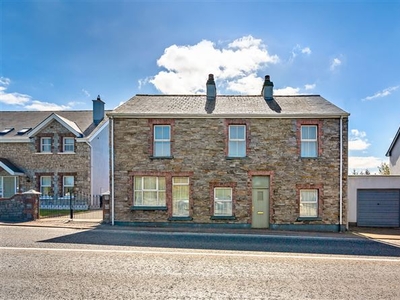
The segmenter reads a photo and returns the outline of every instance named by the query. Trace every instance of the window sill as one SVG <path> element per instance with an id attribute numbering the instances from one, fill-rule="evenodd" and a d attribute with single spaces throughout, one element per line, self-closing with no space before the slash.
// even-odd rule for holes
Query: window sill
<path id="1" fill-rule="evenodd" d="M 319 156 L 315 157 L 304 157 L 300 156 L 299 159 L 309 159 L 314 160 L 320 158 Z"/>
<path id="2" fill-rule="evenodd" d="M 168 218 L 168 221 L 191 221 L 194 219 L 191 217 L 182 217 L 174 216 L 176 217 L 172 217 Z"/>
<path id="3" fill-rule="evenodd" d="M 131 206 L 131 210 L 134 211 L 154 211 L 158 210 L 163 211 L 167 211 L 167 207 L 165 206 Z"/>
<path id="4" fill-rule="evenodd" d="M 210 219 L 213 220 L 236 220 L 236 217 L 234 216 L 211 216 Z"/>
<path id="5" fill-rule="evenodd" d="M 44 155 L 53 154 L 53 152 L 37 152 L 34 154 Z"/>
<path id="6" fill-rule="evenodd" d="M 249 157 L 248 156 L 240 157 L 236 157 L 226 156 L 225 159 L 228 160 L 243 159 L 248 159 Z"/>
<path id="7" fill-rule="evenodd" d="M 171 156 L 149 156 L 150 159 L 172 159 L 175 157 Z"/>
<path id="8" fill-rule="evenodd" d="M 57 154 L 65 155 L 68 154 L 77 154 L 74 152 L 58 152 Z"/>
<path id="9" fill-rule="evenodd" d="M 322 218 L 318 217 L 298 217 L 296 221 L 322 221 Z"/>

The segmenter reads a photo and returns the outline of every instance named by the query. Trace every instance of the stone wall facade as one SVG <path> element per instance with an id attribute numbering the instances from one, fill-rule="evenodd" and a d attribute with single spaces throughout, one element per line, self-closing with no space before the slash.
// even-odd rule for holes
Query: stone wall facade
<path id="1" fill-rule="evenodd" d="M 259 174 L 270 175 L 270 210 L 269 223 L 271 228 L 280 229 L 312 228 L 318 230 L 339 228 L 340 200 L 340 119 L 252 119 L 195 118 L 187 119 L 155 119 L 115 118 L 114 123 L 114 184 L 115 218 L 116 222 L 140 222 L 202 224 L 226 224 L 252 226 L 252 212 L 251 176 Z M 133 190 L 134 176 L 166 176 L 167 190 L 167 210 L 141 210 L 133 209 Z M 170 179 L 174 176 L 188 176 L 190 180 L 190 219 L 183 221 L 171 220 Z M 234 195 L 234 219 L 214 220 L 212 216 L 212 188 L 216 186 L 232 186 Z M 245 124 L 247 132 L 247 154 L 245 158 L 227 158 L 227 128 L 229 124 Z M 171 128 L 171 158 L 152 158 L 152 124 L 169 124 Z M 318 218 L 314 220 L 299 220 L 299 190 L 306 188 L 319 189 L 319 199 Z M 300 128 L 301 124 L 314 124 L 318 126 L 318 158 L 300 158 Z M 348 119 L 343 117 L 343 168 L 342 173 L 343 217 L 342 224 L 346 224 L 348 154 Z"/>
<path id="2" fill-rule="evenodd" d="M 70 175 L 74 176 L 74 191 L 84 193 L 90 193 L 90 180 L 91 176 L 90 159 L 90 149 L 89 145 L 83 142 L 75 142 L 75 153 L 62 152 L 62 143 L 63 137 L 71 137 L 71 133 L 63 126 L 54 120 L 34 137 L 29 142 L 9 143 L 0 143 L 0 156 L 8 159 L 22 170 L 23 170 L 25 175 L 19 177 L 19 192 L 23 192 L 32 189 L 40 191 L 40 176 L 52 176 L 52 186 L 55 194 L 61 193 L 62 187 L 62 176 L 66 176 Z M 45 136 L 52 137 L 52 153 L 40 153 L 40 138 Z M 3 169 L 2 176 L 10 176 Z"/>
<path id="3" fill-rule="evenodd" d="M 39 218 L 39 200 L 37 195 L 33 194 L 15 194 L 12 198 L 8 199 L 0 199 L 0 221 L 30 221 L 35 220 Z"/>

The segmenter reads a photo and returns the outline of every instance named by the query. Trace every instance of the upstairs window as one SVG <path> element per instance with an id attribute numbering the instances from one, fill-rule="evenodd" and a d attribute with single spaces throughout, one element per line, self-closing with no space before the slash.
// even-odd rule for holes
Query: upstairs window
<path id="1" fill-rule="evenodd" d="M 71 137 L 64 137 L 63 140 L 63 152 L 73 152 L 75 151 L 74 146 L 75 139 Z"/>
<path id="2" fill-rule="evenodd" d="M 49 153 L 51 153 L 51 146 L 52 138 L 50 137 L 42 137 L 40 141 L 40 152 Z"/>
<path id="3" fill-rule="evenodd" d="M 246 155 L 246 126 L 244 125 L 229 125 L 229 133 L 228 156 L 231 157 L 245 157 Z"/>
<path id="4" fill-rule="evenodd" d="M 318 135 L 317 137 L 318 127 L 315 125 L 302 125 L 301 128 L 301 157 L 317 157 L 318 155 Z"/>
<path id="5" fill-rule="evenodd" d="M 154 141 L 153 156 L 156 157 L 170 157 L 171 155 L 171 126 L 169 125 L 154 125 Z"/>

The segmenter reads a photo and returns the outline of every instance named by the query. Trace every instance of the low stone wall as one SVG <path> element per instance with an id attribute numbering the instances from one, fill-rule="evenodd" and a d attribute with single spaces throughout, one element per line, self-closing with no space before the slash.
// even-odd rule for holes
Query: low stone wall
<path id="1" fill-rule="evenodd" d="M 0 221 L 30 221 L 35 220 L 39 218 L 39 203 L 38 196 L 34 194 L 17 194 L 12 197 L 5 199 L 0 199 Z"/>

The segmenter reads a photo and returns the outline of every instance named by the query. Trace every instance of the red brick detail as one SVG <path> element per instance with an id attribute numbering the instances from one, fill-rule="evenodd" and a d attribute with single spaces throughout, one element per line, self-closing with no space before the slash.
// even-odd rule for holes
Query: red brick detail
<path id="1" fill-rule="evenodd" d="M 273 171 L 252 170 L 254 171 L 248 171 L 248 196 L 250 200 L 248 213 L 249 217 L 249 223 L 253 222 L 252 221 L 252 209 L 253 205 L 252 200 L 253 202 L 252 191 L 252 177 L 255 176 L 269 176 L 270 178 L 269 195 L 269 223 L 273 223 L 273 214 L 273 185 L 274 171 Z"/>
<path id="2" fill-rule="evenodd" d="M 234 182 L 223 183 L 215 181 L 216 182 L 211 182 L 209 183 L 210 189 L 209 188 L 210 204 L 210 216 L 214 216 L 214 189 L 218 187 L 228 187 L 232 188 L 232 216 L 235 216 L 236 210 L 236 203 L 237 193 L 236 188 L 237 184 L 238 183 Z"/>
<path id="3" fill-rule="evenodd" d="M 248 120 L 240 119 L 225 119 L 224 122 L 224 135 L 225 147 L 224 152 L 225 156 L 228 156 L 229 150 L 229 126 L 232 125 L 245 125 L 246 127 L 246 155 L 247 157 L 250 151 L 250 123 Z"/>
<path id="4" fill-rule="evenodd" d="M 189 216 L 191 217 L 193 213 L 193 186 L 191 177 L 193 176 L 193 172 L 168 172 L 146 171 L 142 171 L 136 172 L 129 172 L 128 202 L 134 204 L 134 176 L 148 176 L 161 177 L 165 177 L 166 183 L 166 202 L 168 217 L 172 217 L 172 177 L 189 177 Z"/>
<path id="5" fill-rule="evenodd" d="M 170 135 L 171 149 L 171 156 L 173 156 L 174 134 L 174 130 L 175 120 L 173 119 L 149 119 L 148 122 L 150 128 L 149 139 L 148 138 L 149 144 L 149 155 L 153 157 L 154 145 L 154 125 L 170 125 L 171 129 Z"/>
<path id="6" fill-rule="evenodd" d="M 318 143 L 317 141 L 318 147 L 318 156 L 321 156 L 323 152 L 322 144 L 323 126 L 323 120 L 311 119 L 300 119 L 302 120 L 297 120 L 296 125 L 296 130 L 297 146 L 297 150 L 299 157 L 301 154 L 301 126 L 304 125 L 313 125 L 317 126 L 317 137 Z"/>
<path id="7" fill-rule="evenodd" d="M 300 213 L 300 190 L 307 189 L 317 189 L 318 191 L 318 217 L 322 217 L 323 211 L 323 184 L 319 183 L 321 184 L 296 184 L 296 196 L 297 208 L 296 213 L 299 217 Z"/>

